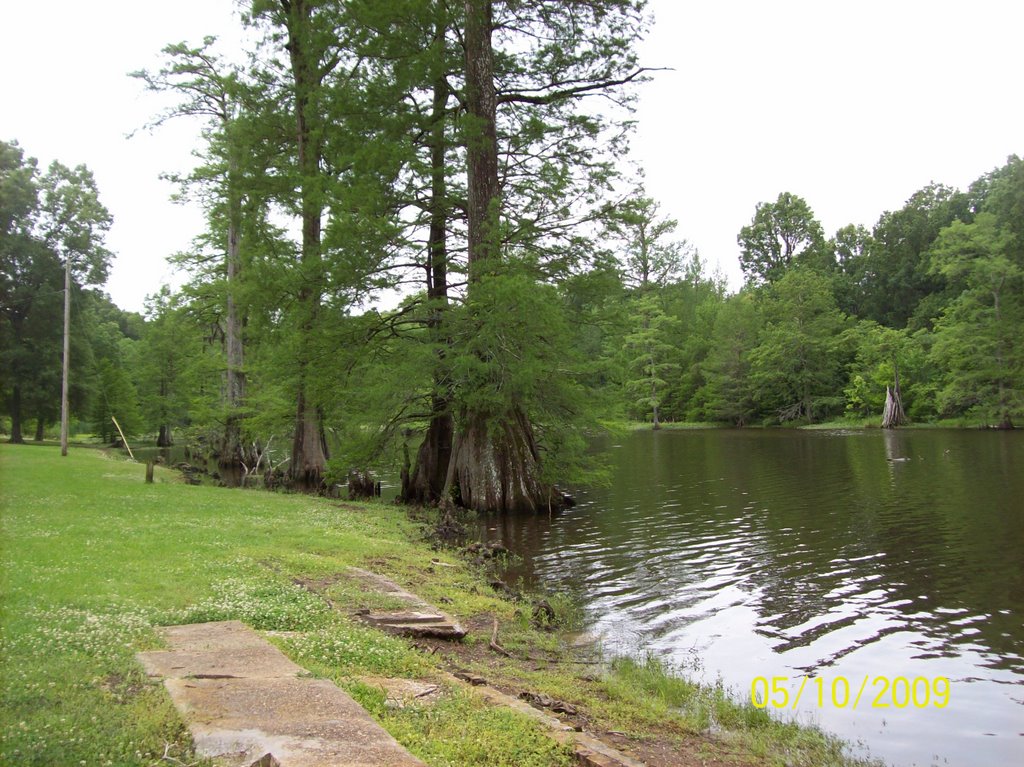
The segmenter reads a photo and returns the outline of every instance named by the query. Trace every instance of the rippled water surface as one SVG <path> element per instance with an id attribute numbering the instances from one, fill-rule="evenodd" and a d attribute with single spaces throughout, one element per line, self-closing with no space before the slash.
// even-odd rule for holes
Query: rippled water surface
<path id="1" fill-rule="evenodd" d="M 754 677 L 790 676 L 793 696 L 803 674 L 824 680 L 825 705 L 818 706 L 816 682 L 805 688 L 795 715 L 867 746 L 871 754 L 896 765 L 1024 765 L 1024 434 L 971 431 L 844 432 L 718 430 L 640 432 L 603 444 L 615 467 L 612 487 L 578 491 L 579 507 L 553 517 L 487 518 L 484 537 L 500 539 L 525 558 L 512 574 L 576 593 L 586 605 L 593 629 L 613 652 L 654 652 L 689 667 L 711 682 L 719 677 L 739 695 L 749 695 Z M 872 708 L 870 699 L 883 690 L 878 676 L 951 680 L 949 705 L 896 708 Z M 831 685 L 839 676 L 848 680 L 851 700 L 841 709 L 830 702 Z M 855 710 L 852 700 L 866 677 L 870 680 Z"/>

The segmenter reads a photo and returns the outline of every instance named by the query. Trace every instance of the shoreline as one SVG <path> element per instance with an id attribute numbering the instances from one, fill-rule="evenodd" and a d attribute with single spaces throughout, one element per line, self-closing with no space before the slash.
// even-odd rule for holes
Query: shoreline
<path id="1" fill-rule="evenodd" d="M 556 602 L 538 614 L 535 598 L 512 601 L 491 588 L 489 573 L 449 550 L 433 550 L 423 534 L 434 512 L 389 505 L 183 484 L 174 471 L 158 467 L 156 484 L 144 485 L 144 467 L 94 450 L 76 450 L 62 460 L 55 449 L 1 445 L 0 468 L 4 475 L 4 660 L 18 671 L 3 680 L 5 709 L 0 757 L 30 764 L 78 763 L 151 765 L 167 754 L 189 762 L 189 738 L 161 687 L 151 684 L 133 659 L 135 651 L 157 648 L 156 626 L 236 618 L 264 633 L 312 675 L 335 680 L 411 751 L 429 764 L 569 764 L 570 753 L 520 716 L 494 710 L 470 692 L 448 689 L 437 703 L 394 708 L 368 678 L 432 679 L 455 670 L 484 678 L 497 690 L 534 701 L 566 704 L 558 716 L 654 767 L 688 765 L 864 765 L 867 761 L 843 757 L 847 744 L 819 730 L 773 719 L 765 710 L 733 702 L 721 687 L 699 686 L 677 677 L 655 658 L 610 659 L 572 646 L 572 606 Z M 351 565 L 375 570 L 456 616 L 470 631 L 458 644 L 396 638 L 358 624 L 351 613 L 380 605 L 382 599 L 337 576 Z M 297 584 L 304 580 L 326 584 L 322 594 Z"/>

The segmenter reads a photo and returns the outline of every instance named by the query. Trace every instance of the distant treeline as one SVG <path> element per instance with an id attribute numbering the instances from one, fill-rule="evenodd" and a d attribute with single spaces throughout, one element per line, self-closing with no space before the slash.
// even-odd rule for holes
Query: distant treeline
<path id="1" fill-rule="evenodd" d="M 630 417 L 650 420 L 655 407 L 663 420 L 711 421 L 732 424 L 798 424 L 838 418 L 880 419 L 887 386 L 900 385 L 907 414 L 913 420 L 959 419 L 972 423 L 1008 426 L 1024 412 L 1024 162 L 1012 156 L 1006 165 L 980 177 L 965 192 L 934 183 L 915 193 L 900 210 L 883 213 L 872 230 L 850 225 L 826 239 L 807 202 L 788 192 L 758 206 L 752 220 L 737 236 L 746 285 L 733 296 L 693 268 L 688 279 L 665 279 L 623 290 L 604 312 L 617 317 L 616 330 L 591 341 L 590 353 L 608 358 L 607 379 L 636 395 L 626 401 Z"/>

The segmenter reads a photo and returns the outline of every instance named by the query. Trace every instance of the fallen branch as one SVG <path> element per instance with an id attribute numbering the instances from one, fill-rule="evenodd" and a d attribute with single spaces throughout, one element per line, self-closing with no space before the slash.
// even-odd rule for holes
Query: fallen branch
<path id="1" fill-rule="evenodd" d="M 127 450 L 133 462 L 136 460 L 134 456 L 122 430 L 115 417 L 111 414 L 111 419 L 116 427 Z"/>
<path id="2" fill-rule="evenodd" d="M 498 634 L 498 621 L 496 617 L 493 620 L 493 626 L 491 638 L 489 645 L 490 649 L 509 658 L 514 658 L 514 656 L 500 645 L 497 640 Z"/>

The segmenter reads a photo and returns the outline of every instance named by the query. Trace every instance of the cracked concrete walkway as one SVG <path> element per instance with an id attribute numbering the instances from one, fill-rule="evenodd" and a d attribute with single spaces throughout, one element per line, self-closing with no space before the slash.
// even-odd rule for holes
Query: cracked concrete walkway
<path id="1" fill-rule="evenodd" d="M 138 657 L 151 677 L 162 677 L 172 699 L 187 721 L 199 756 L 214 758 L 231 767 L 424 767 L 348 695 L 328 680 L 299 677 L 304 670 L 242 622 L 231 621 L 162 628 L 169 650 L 138 653 Z"/>
<path id="2" fill-rule="evenodd" d="M 390 632 L 405 636 L 460 640 L 466 635 L 466 630 L 451 616 L 412 593 L 404 589 L 391 580 L 380 575 L 355 567 L 351 567 L 347 569 L 352 577 L 362 582 L 368 589 L 393 598 L 405 604 L 407 609 L 399 610 L 377 610 L 358 615 L 364 622 Z"/>

